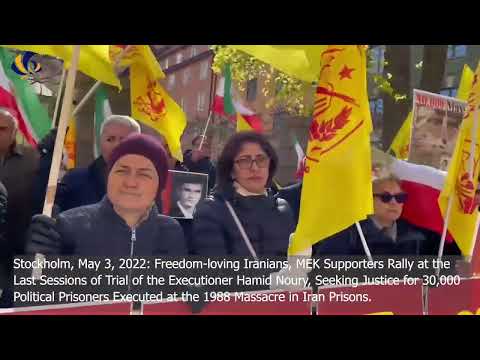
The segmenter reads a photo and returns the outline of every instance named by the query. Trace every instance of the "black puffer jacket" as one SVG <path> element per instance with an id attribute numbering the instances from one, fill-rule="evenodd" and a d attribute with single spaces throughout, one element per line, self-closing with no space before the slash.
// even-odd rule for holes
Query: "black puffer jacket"
<path id="1" fill-rule="evenodd" d="M 49 254 L 60 254 L 64 255 L 122 257 L 131 255 L 132 244 L 134 240 L 133 256 L 154 256 L 158 255 L 179 256 L 185 256 L 187 252 L 186 244 L 181 227 L 175 219 L 159 214 L 155 205 L 152 209 L 148 217 L 133 231 L 114 210 L 109 198 L 105 197 L 101 201 L 95 204 L 75 208 L 60 214 L 55 227 L 61 238 L 58 248 L 52 248 Z M 27 253 L 42 252 L 35 247 L 35 242 L 29 241 L 27 245 Z"/>
<path id="2" fill-rule="evenodd" d="M 287 202 L 277 196 L 252 196 L 244 197 L 235 192 L 232 186 L 222 192 L 215 191 L 213 196 L 203 201 L 197 206 L 193 221 L 193 233 L 192 246 L 195 254 L 207 256 L 242 256 L 250 257 L 250 252 L 225 203 L 225 199 L 230 202 L 246 232 L 258 257 L 267 256 L 287 256 L 289 237 L 295 228 L 292 212 Z"/>
<path id="3" fill-rule="evenodd" d="M 390 255 L 406 256 L 425 255 L 434 255 L 437 253 L 433 251 L 435 239 L 430 238 L 420 229 L 401 219 L 397 220 L 397 239 L 394 241 L 375 226 L 371 218 L 360 222 L 361 227 L 370 251 L 373 256 Z M 312 250 L 314 256 L 347 255 L 357 255 L 361 256 L 365 254 L 357 228 L 353 225 L 345 230 L 338 233 L 314 245 Z"/>

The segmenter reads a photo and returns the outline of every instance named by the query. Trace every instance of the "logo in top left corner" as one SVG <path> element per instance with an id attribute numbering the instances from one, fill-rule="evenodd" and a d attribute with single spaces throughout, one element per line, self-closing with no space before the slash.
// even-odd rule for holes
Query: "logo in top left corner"
<path id="1" fill-rule="evenodd" d="M 35 74 L 42 70 L 41 64 L 37 62 L 32 59 L 36 54 L 32 52 L 27 51 L 17 55 L 12 63 L 11 68 L 16 74 L 20 75 L 22 79 L 33 80 Z"/>

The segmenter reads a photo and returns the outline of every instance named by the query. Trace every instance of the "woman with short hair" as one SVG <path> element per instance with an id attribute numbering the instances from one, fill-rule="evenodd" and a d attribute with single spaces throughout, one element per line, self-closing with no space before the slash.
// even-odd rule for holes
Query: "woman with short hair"
<path id="1" fill-rule="evenodd" d="M 253 132 L 241 132 L 232 136 L 225 146 L 217 162 L 217 172 L 216 185 L 212 196 L 202 202 L 197 206 L 193 221 L 193 242 L 192 246 L 195 254 L 209 256 L 223 256 L 227 255 L 255 257 L 266 256 L 282 256 L 286 257 L 290 235 L 294 230 L 294 221 L 292 212 L 287 202 L 269 191 L 270 186 L 278 165 L 278 157 L 273 147 L 263 135 Z"/>
<path id="2" fill-rule="evenodd" d="M 408 194 L 402 190 L 400 180 L 393 176 L 388 175 L 375 179 L 372 184 L 373 188 L 374 213 L 365 220 L 359 222 L 369 249 L 372 255 L 434 255 L 432 242 L 436 241 L 419 228 L 400 218 L 404 205 L 407 200 Z M 343 255 L 365 255 L 365 251 L 359 234 L 356 225 L 352 226 L 330 237 L 315 244 L 312 249 L 314 256 Z"/>

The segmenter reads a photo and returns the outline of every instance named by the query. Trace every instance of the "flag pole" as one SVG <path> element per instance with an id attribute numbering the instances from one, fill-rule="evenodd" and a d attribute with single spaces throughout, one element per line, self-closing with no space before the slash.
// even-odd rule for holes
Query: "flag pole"
<path id="1" fill-rule="evenodd" d="M 74 45 L 73 48 L 72 63 L 67 76 L 65 90 L 55 143 L 50 170 L 47 189 L 43 211 L 43 215 L 51 216 L 57 187 L 57 183 L 59 175 L 60 165 L 62 157 L 64 142 L 68 120 L 70 119 L 72 112 L 71 110 L 72 106 L 73 95 L 80 51 L 80 45 Z"/>
<path id="2" fill-rule="evenodd" d="M 444 248 L 450 217 L 453 204 L 454 195 L 450 194 L 447 207 L 446 213 L 444 219 L 444 225 L 442 230 L 442 234 L 439 248 L 438 257 L 437 257 L 439 262 L 442 259 L 443 255 Z M 438 267 L 437 272 L 437 277 L 439 274 L 439 268 Z"/>
<path id="3" fill-rule="evenodd" d="M 213 115 L 212 107 L 214 96 L 212 96 L 216 88 L 216 83 L 217 77 L 215 73 L 211 69 L 212 75 L 212 81 L 210 85 L 209 107 L 209 113 L 205 127 L 202 136 L 201 141 L 199 145 L 198 150 L 201 150 L 205 139 L 206 134 L 211 118 Z"/>
<path id="4" fill-rule="evenodd" d="M 60 117 L 52 158 L 49 175 L 46 195 L 43 210 L 43 215 L 52 216 L 52 213 L 55 197 L 63 152 L 64 141 L 67 128 L 67 124 L 72 112 L 71 110 L 72 104 L 74 87 L 80 52 L 80 45 L 74 45 L 73 48 L 72 61 L 71 66 L 68 72 Z M 32 277 L 37 280 L 42 274 L 42 267 L 32 269 Z M 35 253 L 35 260 L 40 264 L 45 261 L 45 256 L 40 253 Z"/>
<path id="5" fill-rule="evenodd" d="M 443 256 L 444 249 L 448 227 L 450 219 L 452 207 L 453 205 L 454 195 L 452 192 L 449 196 L 448 201 L 446 213 L 444 219 L 444 224 L 443 226 L 439 249 L 437 259 L 440 262 Z M 446 103 L 445 108 L 445 116 L 442 123 L 442 134 L 443 132 L 443 126 L 446 122 L 447 117 L 448 113 L 448 103 Z M 439 277 L 440 268 L 439 266 L 436 270 L 436 276 Z"/>
<path id="6" fill-rule="evenodd" d="M 212 116 L 212 111 L 210 110 L 207 120 L 202 136 L 201 141 L 199 145 L 198 150 L 201 150 L 205 139 L 207 130 Z"/>
<path id="7" fill-rule="evenodd" d="M 358 233 L 359 233 L 362 245 L 369 261 L 373 261 L 373 259 L 370 251 L 368 246 L 364 235 L 360 225 L 358 221 L 355 223 Z"/>
<path id="8" fill-rule="evenodd" d="M 76 116 L 80 110 L 91 97 L 102 83 L 101 81 L 97 81 L 84 96 L 77 106 L 75 108 L 73 112 L 73 116 Z"/>
<path id="9" fill-rule="evenodd" d="M 65 80 L 66 70 L 63 63 L 62 63 L 63 68 L 60 82 L 59 87 L 57 91 L 57 95 L 55 107 L 51 125 L 52 130 L 55 127 L 57 120 L 58 111 L 60 103 L 61 95 L 63 91 Z"/>
<path id="10" fill-rule="evenodd" d="M 73 112 L 73 116 L 76 116 L 81 109 L 85 104 L 92 96 L 102 83 L 101 81 L 97 81 L 84 96 L 79 103 L 75 108 Z M 114 65 L 116 69 L 120 71 L 119 67 L 119 63 L 129 49 L 130 49 L 131 45 L 129 45 L 124 49 L 122 51 L 117 58 Z"/>

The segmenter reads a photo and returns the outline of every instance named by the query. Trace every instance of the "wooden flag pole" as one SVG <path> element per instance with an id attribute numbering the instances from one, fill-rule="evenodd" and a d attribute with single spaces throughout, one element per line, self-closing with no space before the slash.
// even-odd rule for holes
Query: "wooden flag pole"
<path id="1" fill-rule="evenodd" d="M 43 215 L 52 216 L 52 212 L 60 169 L 60 164 L 62 159 L 64 143 L 68 121 L 71 115 L 71 108 L 72 104 L 74 87 L 80 52 L 80 45 L 74 45 L 71 66 L 68 72 L 66 81 L 65 94 L 63 98 L 61 113 L 57 131 L 53 154 L 50 169 L 47 189 L 43 211 Z M 32 269 L 32 277 L 37 280 L 42 274 L 42 267 Z M 45 260 L 45 255 L 38 253 L 35 256 L 35 260 L 41 265 Z"/>
<path id="2" fill-rule="evenodd" d="M 373 259 L 367 243 L 364 235 L 359 222 L 357 221 L 355 224 L 358 232 L 360 236 L 362 245 L 369 261 L 373 261 Z"/>
<path id="3" fill-rule="evenodd" d="M 56 102 L 53 116 L 51 124 L 51 128 L 54 128 L 56 124 L 57 120 L 58 111 L 60 103 L 61 95 L 63 91 L 65 80 L 66 70 L 63 64 L 63 68 L 60 82 L 57 94 Z"/>
<path id="4" fill-rule="evenodd" d="M 62 157 L 63 153 L 64 141 L 66 133 L 67 125 L 72 113 L 71 109 L 72 107 L 73 94 L 80 52 L 80 45 L 74 45 L 71 66 L 68 72 L 65 89 L 65 94 L 63 99 L 62 106 L 55 143 L 50 170 L 47 189 L 43 211 L 43 215 L 51 216 L 54 202 Z"/>

